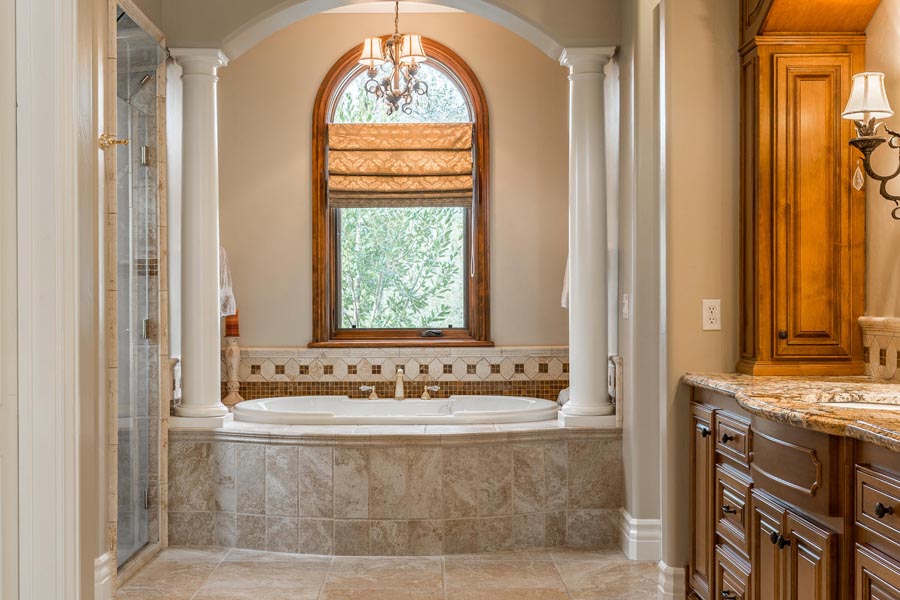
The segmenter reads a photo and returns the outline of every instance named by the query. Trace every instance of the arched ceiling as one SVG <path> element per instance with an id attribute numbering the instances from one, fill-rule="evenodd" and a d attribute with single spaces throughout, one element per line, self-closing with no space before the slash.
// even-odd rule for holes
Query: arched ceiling
<path id="1" fill-rule="evenodd" d="M 301 19 L 332 9 L 371 0 L 199 0 L 158 0 L 162 27 L 170 47 L 214 47 L 223 49 L 230 58 L 235 58 L 273 33 Z M 417 0 L 423 3 L 438 4 L 472 13 L 492 21 L 516 33 L 553 58 L 558 58 L 562 48 L 569 46 L 617 46 L 620 40 L 621 4 L 630 0 Z"/>

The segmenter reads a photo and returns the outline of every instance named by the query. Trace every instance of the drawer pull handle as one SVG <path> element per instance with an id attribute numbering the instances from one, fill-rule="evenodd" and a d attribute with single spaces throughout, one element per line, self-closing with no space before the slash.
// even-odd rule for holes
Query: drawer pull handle
<path id="1" fill-rule="evenodd" d="M 735 592 L 726 590 L 721 592 L 721 598 L 724 600 L 737 600 L 738 597 Z"/>
<path id="2" fill-rule="evenodd" d="M 785 546 L 789 546 L 790 545 L 790 541 L 784 538 L 783 536 L 779 535 L 776 544 L 779 549 L 783 549 Z"/>
<path id="3" fill-rule="evenodd" d="M 702 438 L 706 438 L 711 435 L 711 430 L 707 427 L 704 426 L 700 427 L 700 434 Z"/>
<path id="4" fill-rule="evenodd" d="M 734 436 L 732 436 L 724 432 L 721 438 L 721 443 L 726 444 L 730 441 L 735 440 Z"/>
<path id="5" fill-rule="evenodd" d="M 723 505 L 722 508 L 722 512 L 726 514 L 736 514 L 738 511 L 734 508 L 729 505 Z"/>
<path id="6" fill-rule="evenodd" d="M 884 518 L 887 515 L 891 515 L 895 512 L 892 506 L 885 506 L 883 503 L 879 502 L 875 504 L 874 511 L 876 516 L 880 519 Z"/>

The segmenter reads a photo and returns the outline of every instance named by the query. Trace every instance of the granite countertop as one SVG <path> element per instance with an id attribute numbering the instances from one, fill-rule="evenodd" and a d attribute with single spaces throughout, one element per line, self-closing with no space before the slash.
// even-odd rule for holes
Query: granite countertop
<path id="1" fill-rule="evenodd" d="M 867 403 L 900 405 L 900 383 L 881 380 L 866 376 L 848 377 L 797 377 L 751 376 L 734 373 L 687 373 L 682 378 L 683 383 L 733 396 L 741 407 L 751 413 L 778 422 L 829 434 L 850 437 L 882 446 L 900 452 L 900 411 L 862 408 L 843 408 L 830 405 L 835 402 Z"/>

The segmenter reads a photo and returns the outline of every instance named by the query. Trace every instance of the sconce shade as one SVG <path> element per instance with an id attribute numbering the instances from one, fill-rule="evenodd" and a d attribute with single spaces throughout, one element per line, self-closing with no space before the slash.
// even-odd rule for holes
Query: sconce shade
<path id="1" fill-rule="evenodd" d="M 403 36 L 399 58 L 399 62 L 404 65 L 408 65 L 414 62 L 422 62 L 428 59 L 424 51 L 421 35 L 417 34 L 407 34 Z"/>
<path id="2" fill-rule="evenodd" d="M 863 72 L 853 76 L 850 98 L 842 114 L 843 119 L 859 121 L 867 121 L 871 119 L 884 119 L 893 115 L 884 86 L 884 74 L 877 72 Z"/>
<path id="3" fill-rule="evenodd" d="M 359 60 L 359 64 L 372 68 L 382 65 L 385 61 L 381 38 L 377 37 L 369 37 L 364 40 L 363 45 L 363 49 Z"/>

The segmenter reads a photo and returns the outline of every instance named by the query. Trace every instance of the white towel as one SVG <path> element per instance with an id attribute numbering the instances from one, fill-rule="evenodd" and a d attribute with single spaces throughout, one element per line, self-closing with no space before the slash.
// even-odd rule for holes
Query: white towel
<path id="1" fill-rule="evenodd" d="M 229 262 L 224 248 L 220 246 L 220 309 L 220 316 L 227 316 L 234 315 L 237 310 L 236 301 L 233 290 L 232 283 L 232 279 Z"/>
<path id="2" fill-rule="evenodd" d="M 564 274 L 564 279 L 562 292 L 561 297 L 561 304 L 562 308 L 569 309 L 569 258 L 567 255 L 567 261 Z"/>

